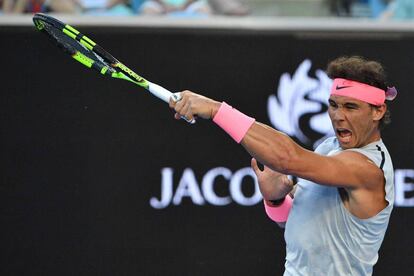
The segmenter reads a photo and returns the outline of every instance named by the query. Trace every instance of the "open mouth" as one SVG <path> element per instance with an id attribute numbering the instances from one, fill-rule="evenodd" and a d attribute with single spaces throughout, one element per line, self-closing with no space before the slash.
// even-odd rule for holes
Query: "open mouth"
<path id="1" fill-rule="evenodd" d="M 338 137 L 342 143 L 349 143 L 351 141 L 352 133 L 350 130 L 343 128 L 337 128 L 336 131 Z"/>

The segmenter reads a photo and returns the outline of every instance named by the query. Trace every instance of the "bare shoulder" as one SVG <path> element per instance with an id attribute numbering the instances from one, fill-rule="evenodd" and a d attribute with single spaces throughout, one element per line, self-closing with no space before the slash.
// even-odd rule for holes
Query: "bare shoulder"
<path id="1" fill-rule="evenodd" d="M 384 176 L 382 171 L 373 161 L 363 154 L 356 151 L 346 150 L 330 157 L 337 162 L 339 162 L 344 169 L 344 174 L 349 174 L 356 178 L 355 180 L 361 184 L 357 186 L 368 188 L 375 186 L 380 182 L 382 182 Z"/>

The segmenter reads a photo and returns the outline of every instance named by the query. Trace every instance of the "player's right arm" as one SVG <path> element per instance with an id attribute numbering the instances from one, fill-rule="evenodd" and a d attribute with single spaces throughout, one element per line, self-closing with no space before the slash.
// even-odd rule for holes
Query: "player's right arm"
<path id="1" fill-rule="evenodd" d="M 243 136 L 241 144 L 249 154 L 260 162 L 273 170 L 283 174 L 293 175 L 322 185 L 334 187 L 340 187 L 353 190 L 362 188 L 367 189 L 374 189 L 383 179 L 383 175 L 381 170 L 360 153 L 345 151 L 333 156 L 324 156 L 305 149 L 292 140 L 289 136 L 266 125 L 259 122 L 254 122 Z M 175 102 L 171 99 L 170 107 L 175 109 L 176 113 L 174 118 L 179 119 L 183 116 L 191 120 L 196 116 L 206 119 L 213 119 L 221 106 L 221 103 L 203 96 L 187 91 L 181 93 L 181 99 Z"/>

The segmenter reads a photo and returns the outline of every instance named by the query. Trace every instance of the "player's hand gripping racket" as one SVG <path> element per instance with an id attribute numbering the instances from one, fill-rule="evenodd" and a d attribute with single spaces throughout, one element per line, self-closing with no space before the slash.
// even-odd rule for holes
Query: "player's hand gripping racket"
<path id="1" fill-rule="evenodd" d="M 122 79 L 134 83 L 139 86 L 144 88 L 158 98 L 168 103 L 171 98 L 176 101 L 180 100 L 180 93 L 173 93 L 166 89 L 141 77 L 111 55 L 100 46 L 87 37 L 82 34 L 74 28 L 48 15 L 38 13 L 33 16 L 33 21 L 37 29 L 48 35 L 56 43 L 58 47 L 62 49 L 76 60 L 87 67 L 94 69 L 103 75 L 118 79 Z M 183 117 L 188 123 L 195 123 L 195 120 L 189 120 Z"/>

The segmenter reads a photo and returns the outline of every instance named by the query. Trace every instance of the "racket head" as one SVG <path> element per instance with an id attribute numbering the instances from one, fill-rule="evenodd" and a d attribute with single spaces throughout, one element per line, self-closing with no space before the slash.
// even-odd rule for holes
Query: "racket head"
<path id="1" fill-rule="evenodd" d="M 33 17 L 33 21 L 37 29 L 45 34 L 60 48 L 65 52 L 73 57 L 73 58 L 87 67 L 94 69 L 102 74 L 114 78 L 123 79 L 134 83 L 146 89 L 155 96 L 168 103 L 172 94 L 169 90 L 148 81 L 137 74 L 115 58 L 100 46 L 71 26 L 60 21 L 52 16 L 40 13 L 36 13 Z M 195 120 L 190 120 L 184 117 L 182 118 L 191 124 L 195 123 Z"/>
<path id="2" fill-rule="evenodd" d="M 104 75 L 115 78 L 127 80 L 147 89 L 148 89 L 149 82 L 130 69 L 115 58 L 108 52 L 89 38 L 71 26 L 60 21 L 52 16 L 40 13 L 36 13 L 33 17 L 33 22 L 37 29 L 48 36 L 56 45 L 73 58 L 87 67 L 95 70 Z"/>

